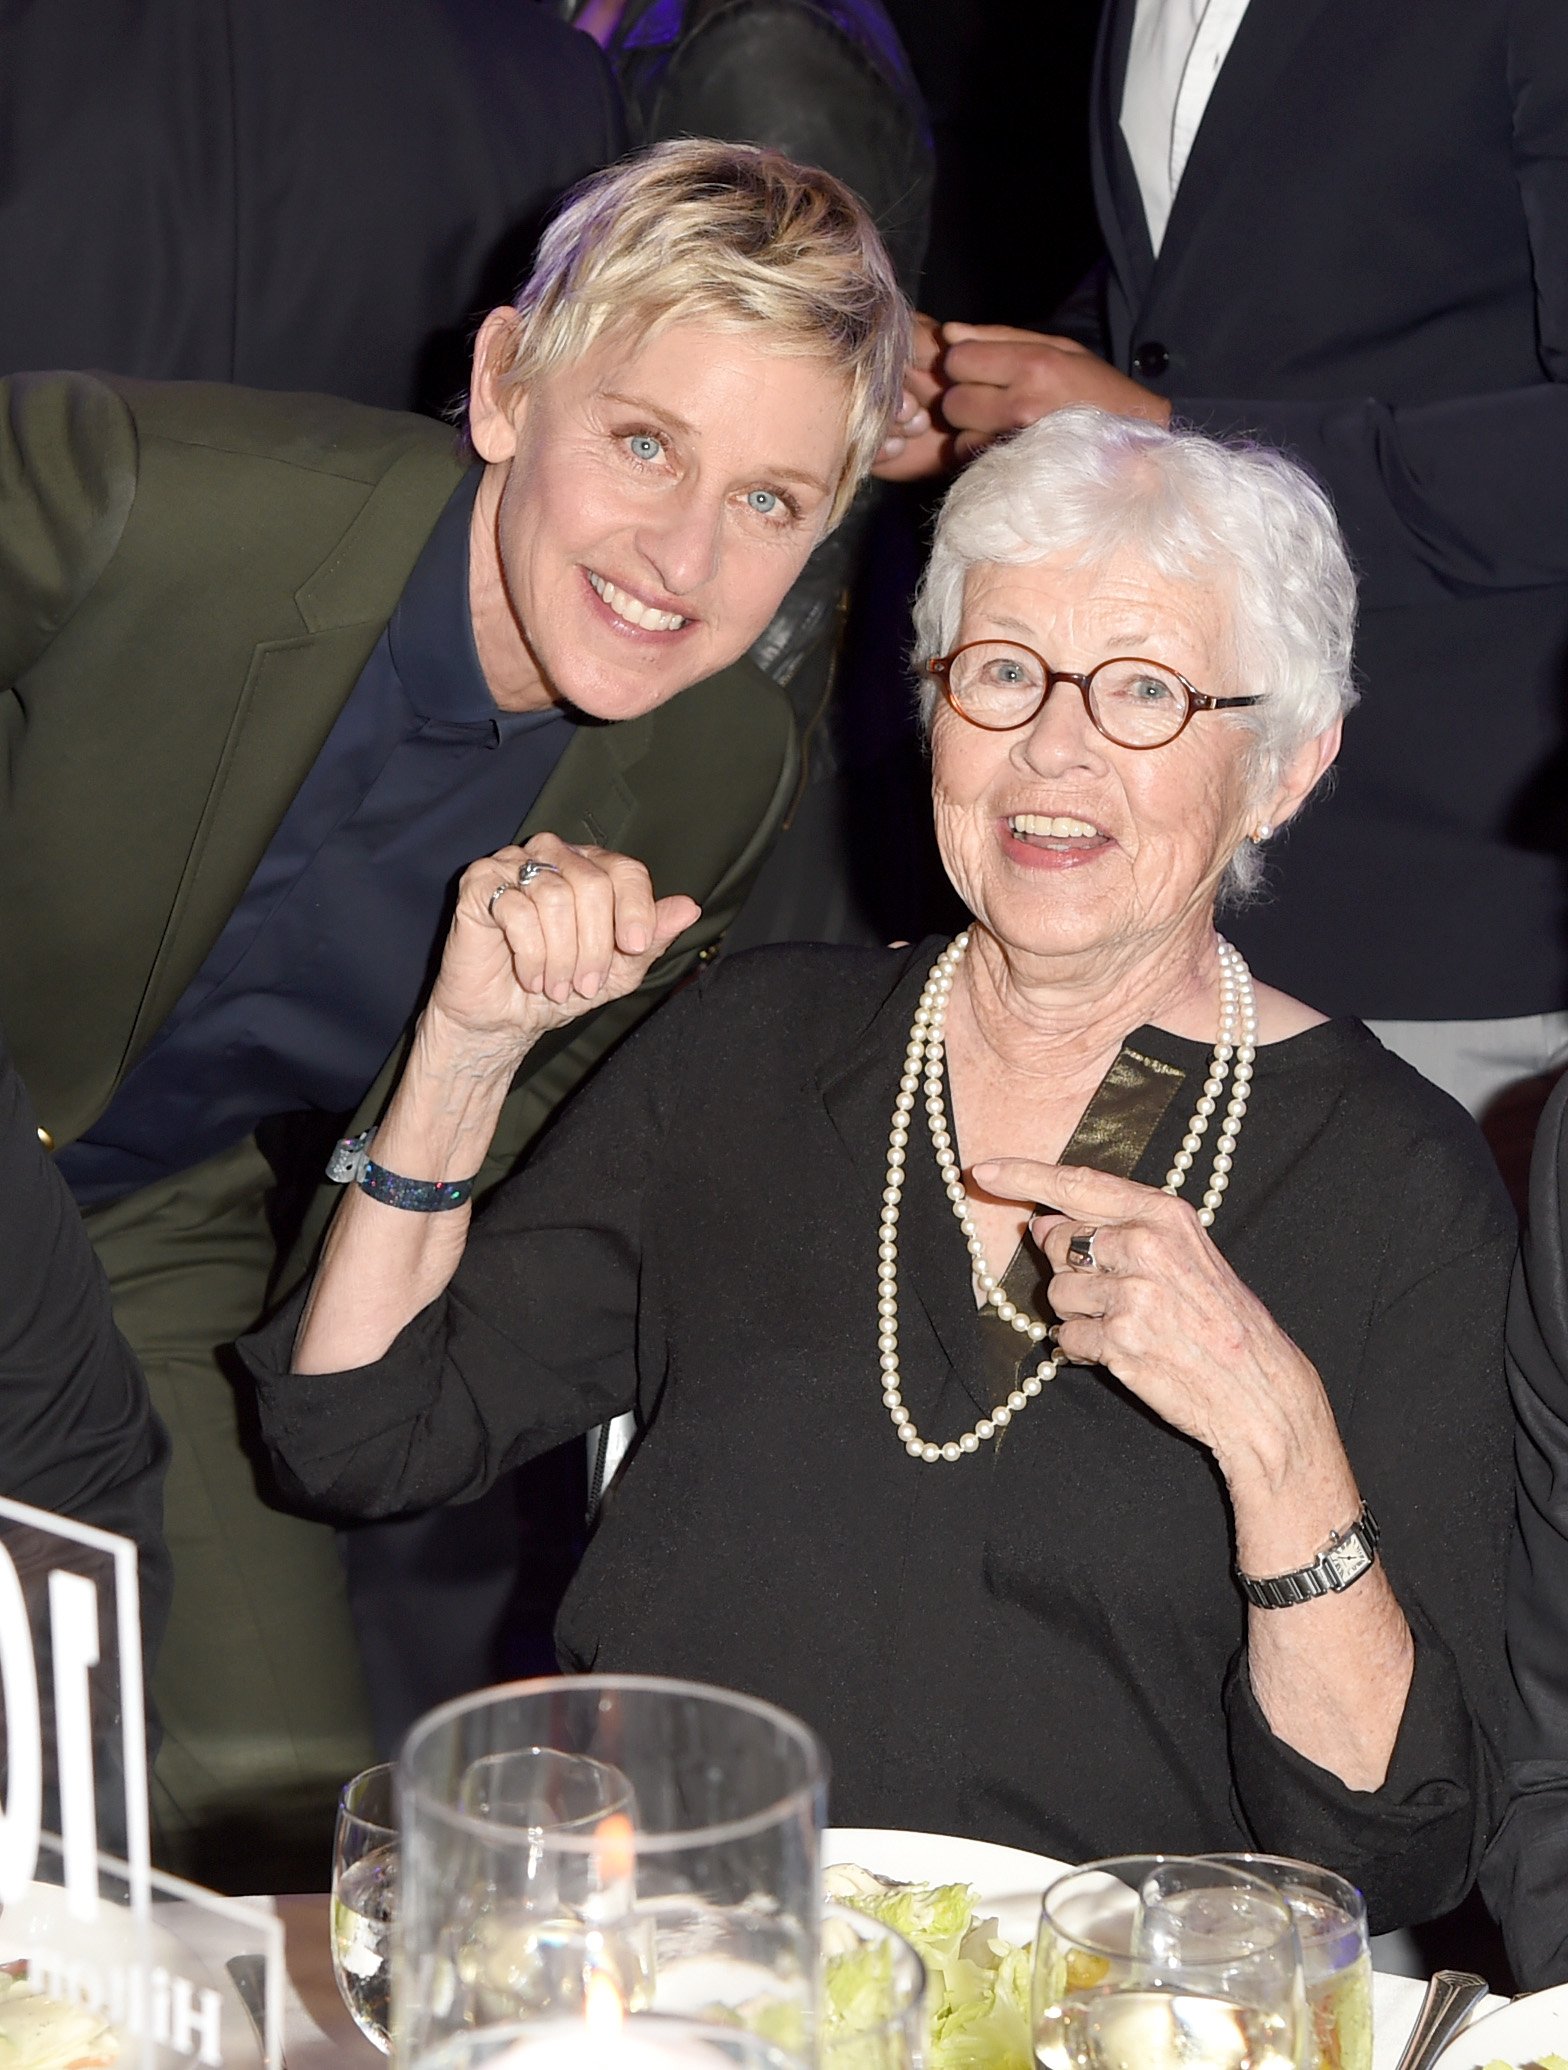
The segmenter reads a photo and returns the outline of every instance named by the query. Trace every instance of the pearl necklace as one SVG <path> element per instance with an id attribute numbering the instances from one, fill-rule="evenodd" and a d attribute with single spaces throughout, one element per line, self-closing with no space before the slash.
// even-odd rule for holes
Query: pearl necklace
<path id="1" fill-rule="evenodd" d="M 932 967 L 915 1013 L 892 1117 L 878 1247 L 878 1339 L 884 1404 L 907 1454 L 926 1463 L 951 1462 L 975 1452 L 1026 1407 L 1058 1373 L 1060 1354 L 1045 1355 L 1037 1370 L 958 1440 L 939 1445 L 920 1436 L 902 1401 L 898 1347 L 898 1227 L 911 1113 L 923 1079 L 930 1138 L 945 1192 L 964 1235 L 978 1285 L 998 1317 L 1036 1345 L 1047 1337 L 1048 1326 L 1018 1309 L 990 1270 L 971 1214 L 952 1143 L 943 1094 L 946 1013 L 954 976 L 971 940 L 967 930 L 957 936 Z M 1249 1099 L 1256 1047 L 1256 1008 L 1250 972 L 1239 951 L 1220 937 L 1220 1025 L 1203 1090 L 1162 1189 L 1174 1197 L 1184 1186 L 1229 1076 L 1232 1085 L 1198 1219 L 1210 1227 L 1227 1189 L 1234 1152 Z"/>

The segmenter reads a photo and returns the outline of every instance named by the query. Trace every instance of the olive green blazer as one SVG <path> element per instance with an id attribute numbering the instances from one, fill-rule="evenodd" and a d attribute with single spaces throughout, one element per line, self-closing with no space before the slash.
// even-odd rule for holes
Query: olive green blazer
<path id="1" fill-rule="evenodd" d="M 393 611 L 408 574 L 466 464 L 449 428 L 326 398 L 50 374 L 0 382 L 0 1021 L 48 1135 L 61 1144 L 88 1130 L 212 948 Z M 536 1049 L 514 1089 L 486 1178 L 498 1177 L 560 1101 L 627 1028 L 719 941 L 763 856 L 796 782 L 796 741 L 787 699 L 745 660 L 640 720 L 582 729 L 517 832 L 601 843 L 644 859 L 660 894 L 683 891 L 703 904 L 703 918 L 633 994 Z M 397 1074 L 401 1044 L 365 1100 L 357 1126 L 376 1117 Z"/>

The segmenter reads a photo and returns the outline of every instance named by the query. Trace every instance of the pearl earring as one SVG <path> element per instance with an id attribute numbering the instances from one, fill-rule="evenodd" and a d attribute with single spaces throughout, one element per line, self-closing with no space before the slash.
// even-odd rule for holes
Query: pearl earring
<path id="1" fill-rule="evenodd" d="M 1259 824 L 1255 830 L 1252 837 L 1255 843 L 1261 843 L 1266 841 L 1271 837 L 1273 830 L 1271 823 L 1264 822 Z"/>

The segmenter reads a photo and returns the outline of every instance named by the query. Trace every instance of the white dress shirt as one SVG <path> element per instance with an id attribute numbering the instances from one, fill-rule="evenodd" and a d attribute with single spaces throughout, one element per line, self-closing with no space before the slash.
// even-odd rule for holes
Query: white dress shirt
<path id="1" fill-rule="evenodd" d="M 1134 166 L 1154 251 L 1159 252 L 1176 194 L 1213 87 L 1247 7 L 1248 0 L 1137 0 L 1120 111 L 1120 126 Z"/>

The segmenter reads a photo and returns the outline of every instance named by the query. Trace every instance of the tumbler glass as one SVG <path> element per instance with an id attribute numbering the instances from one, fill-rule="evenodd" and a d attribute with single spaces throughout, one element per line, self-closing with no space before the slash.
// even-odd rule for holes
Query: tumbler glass
<path id="1" fill-rule="evenodd" d="M 1312 2070 L 1372 2070 L 1372 1975 L 1365 1903 L 1361 1893 L 1345 1879 L 1326 1869 L 1284 1857 L 1236 1852 L 1208 1857 L 1265 1879 L 1287 1899 L 1294 1918 L 1302 1954 L 1305 1987 L 1312 2028 Z"/>

